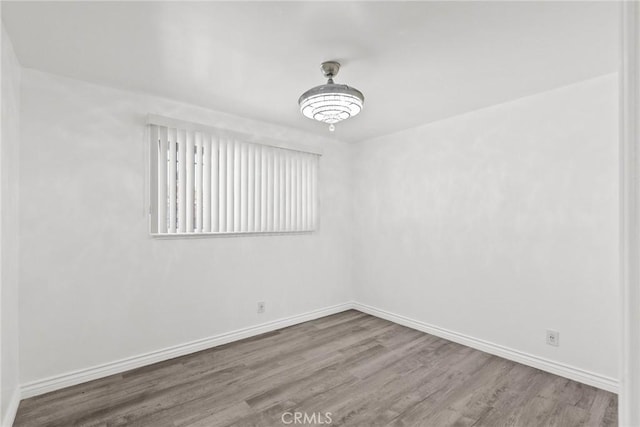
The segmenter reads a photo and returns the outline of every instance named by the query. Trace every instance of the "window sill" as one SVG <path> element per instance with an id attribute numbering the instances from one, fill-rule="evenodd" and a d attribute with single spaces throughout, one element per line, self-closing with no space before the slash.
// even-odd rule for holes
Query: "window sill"
<path id="1" fill-rule="evenodd" d="M 314 233 L 318 230 L 306 230 L 302 231 L 285 231 L 263 232 L 216 232 L 182 233 L 150 233 L 149 236 L 154 239 L 192 239 L 196 238 L 235 237 L 264 236 L 302 235 L 309 235 Z"/>

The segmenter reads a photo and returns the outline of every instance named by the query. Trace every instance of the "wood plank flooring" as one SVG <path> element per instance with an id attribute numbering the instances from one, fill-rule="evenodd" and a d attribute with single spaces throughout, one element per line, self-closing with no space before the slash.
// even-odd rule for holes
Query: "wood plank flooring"
<path id="1" fill-rule="evenodd" d="M 21 401 L 14 426 L 243 426 L 275 426 L 294 425 L 295 420 L 312 425 L 386 426 L 617 426 L 617 397 L 613 394 L 404 327 L 352 310 L 255 337 Z"/>

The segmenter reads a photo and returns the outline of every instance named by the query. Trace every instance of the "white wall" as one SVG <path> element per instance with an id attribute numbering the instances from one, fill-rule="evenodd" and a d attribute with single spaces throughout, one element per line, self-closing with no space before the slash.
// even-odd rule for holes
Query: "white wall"
<path id="1" fill-rule="evenodd" d="M 219 113 L 160 98 L 107 88 L 32 70 L 23 70 L 20 167 L 20 321 L 21 383 L 25 383 L 347 301 L 352 299 L 447 329 L 609 377 L 617 378 L 618 330 L 618 237 L 617 76 L 606 76 L 351 146 L 293 130 Z M 313 235 L 157 240 L 148 237 L 144 205 L 144 119 L 149 112 L 322 147 L 325 153 L 321 168 L 321 231 Z M 561 331 L 558 349 L 544 343 L 546 328 Z M 256 301 L 267 300 L 267 314 L 256 315 Z"/>
<path id="2" fill-rule="evenodd" d="M 18 336 L 18 227 L 19 220 L 18 199 L 20 116 L 20 90 L 21 70 L 10 40 L 2 25 L 1 65 L 2 69 L 2 137 L 0 144 L 0 303 L 1 347 L 0 357 L 1 363 L 0 422 L 12 418 L 18 401 L 18 353 L 19 349 Z"/>
<path id="3" fill-rule="evenodd" d="M 25 68 L 22 83 L 21 201 L 20 326 L 21 378 L 23 383 L 219 334 L 252 325 L 345 302 L 351 299 L 350 276 L 350 248 L 349 147 L 345 144 L 293 130 L 215 112 L 164 99 L 98 86 Z M 144 210 L 145 201 L 144 124 L 148 112 L 223 127 L 276 139 L 323 147 L 320 176 L 321 230 L 315 234 L 168 240 L 154 240 L 147 235 L 148 225 Z M 256 301 L 267 301 L 266 314 L 256 314 Z"/>
<path id="4" fill-rule="evenodd" d="M 619 329 L 618 262 L 618 122 L 617 75 L 608 75 L 402 132 L 365 141 L 356 145 L 354 178 L 354 263 L 356 300 L 416 320 L 612 378 L 617 378 Z M 560 346 L 556 348 L 545 344 L 545 329 L 560 330 Z"/>

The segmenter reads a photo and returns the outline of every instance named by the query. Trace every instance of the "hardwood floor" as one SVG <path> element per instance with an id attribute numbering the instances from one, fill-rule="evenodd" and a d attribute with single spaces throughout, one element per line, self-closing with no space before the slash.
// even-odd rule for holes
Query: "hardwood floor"
<path id="1" fill-rule="evenodd" d="M 390 426 L 612 426 L 617 425 L 617 397 L 613 394 L 488 354 L 352 310 L 208 350 L 21 401 L 15 426 L 259 426 L 303 425 L 296 421 L 319 425 Z"/>

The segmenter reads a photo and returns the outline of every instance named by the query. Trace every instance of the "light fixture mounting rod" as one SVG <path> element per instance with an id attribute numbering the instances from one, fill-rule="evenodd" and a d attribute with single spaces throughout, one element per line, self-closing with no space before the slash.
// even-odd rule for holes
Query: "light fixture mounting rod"
<path id="1" fill-rule="evenodd" d="M 321 64 L 321 69 L 325 78 L 332 79 L 338 74 L 340 67 L 340 63 L 339 63 L 335 61 L 326 61 Z"/>

